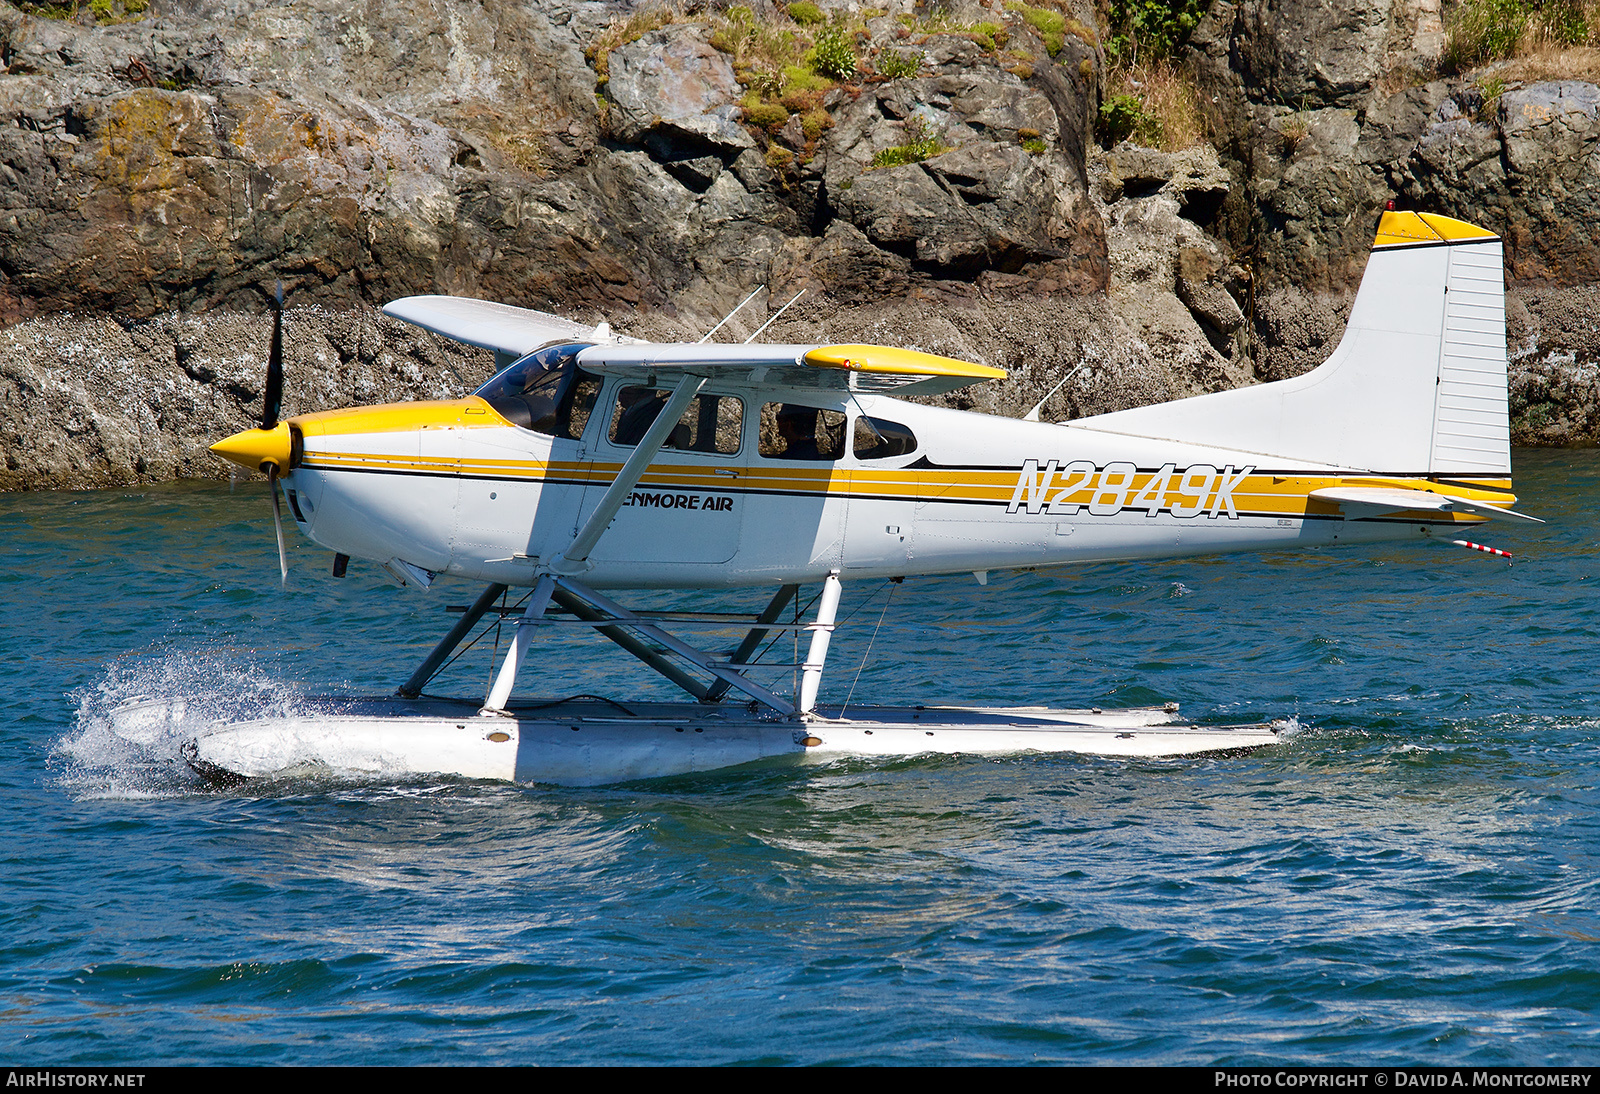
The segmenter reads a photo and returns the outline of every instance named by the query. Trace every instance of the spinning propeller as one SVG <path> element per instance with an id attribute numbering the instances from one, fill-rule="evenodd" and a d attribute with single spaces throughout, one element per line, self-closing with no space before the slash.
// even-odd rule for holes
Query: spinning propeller
<path id="1" fill-rule="evenodd" d="M 269 352 L 261 418 L 258 428 L 243 431 L 210 446 L 212 451 L 235 463 L 267 473 L 273 507 L 274 523 L 282 580 L 286 583 L 288 573 L 278 480 L 280 473 L 289 462 L 292 444 L 288 424 L 279 422 L 282 400 L 283 377 L 283 289 L 279 281 L 273 300 L 274 322 Z"/>

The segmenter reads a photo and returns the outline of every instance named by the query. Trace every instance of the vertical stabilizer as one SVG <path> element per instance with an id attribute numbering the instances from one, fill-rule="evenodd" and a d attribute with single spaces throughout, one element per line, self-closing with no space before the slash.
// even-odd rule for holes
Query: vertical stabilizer
<path id="1" fill-rule="evenodd" d="M 1392 475 L 1506 475 L 1510 474 L 1502 247 L 1497 235 L 1435 213 L 1385 212 L 1342 341 L 1321 366 L 1296 378 L 1084 419 L 1069 426 L 1244 451 L 1295 466 L 1312 463 Z"/>

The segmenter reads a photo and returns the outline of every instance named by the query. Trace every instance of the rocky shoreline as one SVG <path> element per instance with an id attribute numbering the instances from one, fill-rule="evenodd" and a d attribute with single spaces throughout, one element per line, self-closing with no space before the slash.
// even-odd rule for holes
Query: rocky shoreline
<path id="1" fill-rule="evenodd" d="M 1587 446 L 1600 441 L 1595 180 L 1600 163 L 1600 85 L 1542 76 L 1587 72 L 1588 58 L 1431 80 L 1443 42 L 1437 0 L 1216 0 L 1179 58 L 1199 92 L 1212 142 L 1177 152 L 1096 143 L 1107 61 L 1088 6 L 1054 8 L 1070 30 L 1051 37 L 1023 5 L 954 0 L 936 10 L 909 4 L 858 19 L 855 74 L 757 103 L 760 32 L 786 19 L 774 7 L 681 9 L 630 38 L 616 29 L 647 8 L 591 1 L 333 4 L 331 0 L 155 2 L 135 21 L 93 26 L 0 9 L 0 490 L 68 489 L 228 474 L 204 445 L 249 423 L 259 400 L 271 284 L 289 289 L 289 410 L 463 394 L 490 373 L 490 359 L 381 317 L 384 300 L 425 291 L 487 296 L 653 337 L 696 337 L 756 286 L 768 287 L 727 330 L 741 338 L 800 289 L 808 293 L 764 338 L 895 342 L 1008 368 L 1011 378 L 952 396 L 964 407 L 1018 416 L 1066 379 L 1044 410 L 1057 420 L 1292 375 L 1318 363 L 1337 339 L 1384 200 L 1484 223 L 1506 237 L 1514 443 Z"/>

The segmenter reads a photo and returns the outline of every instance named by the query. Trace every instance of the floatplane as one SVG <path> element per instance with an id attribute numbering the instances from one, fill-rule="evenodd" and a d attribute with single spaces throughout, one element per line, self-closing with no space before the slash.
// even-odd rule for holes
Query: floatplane
<path id="1" fill-rule="evenodd" d="M 1512 511 L 1501 241 L 1491 232 L 1441 215 L 1385 211 L 1342 341 L 1321 367 L 1291 379 L 1057 424 L 1009 419 L 904 401 L 1004 376 L 1000 369 L 908 349 L 856 344 L 650 343 L 540 312 L 472 299 L 421 295 L 389 303 L 386 314 L 495 354 L 498 372 L 468 397 L 278 417 L 283 379 L 280 298 L 261 424 L 216 443 L 213 451 L 269 478 L 276 517 L 283 501 L 302 534 L 333 552 L 337 577 L 352 558 L 371 560 L 399 584 L 424 588 L 443 576 L 484 584 L 482 592 L 395 695 L 210 723 L 189 734 L 182 751 L 195 771 L 222 781 L 312 769 L 354 774 L 452 773 L 463 777 L 583 785 L 676 774 L 773 758 L 1049 751 L 1141 758 L 1255 748 L 1276 742 L 1276 727 L 1190 725 L 1173 706 L 1120 710 L 936 706 L 848 708 L 823 704 L 820 690 L 844 582 L 1012 569 L 1433 538 L 1485 551 L 1463 533 L 1490 519 L 1535 520 Z M 608 638 L 687 694 L 682 702 L 513 698 L 517 677 L 540 634 L 563 625 Z M 430 698 L 426 684 L 486 615 L 513 631 L 483 699 Z M 765 606 L 748 614 L 645 611 L 615 598 L 619 590 L 772 588 Z M 805 637 L 787 695 L 757 682 L 755 653 L 787 630 Z M 119 731 L 140 739 L 184 723 L 183 700 L 134 702 L 115 714 Z M 708 650 L 680 636 L 699 627 L 737 628 L 743 636 L 731 649 Z M 798 610 L 802 586 L 818 590 L 804 616 Z"/>

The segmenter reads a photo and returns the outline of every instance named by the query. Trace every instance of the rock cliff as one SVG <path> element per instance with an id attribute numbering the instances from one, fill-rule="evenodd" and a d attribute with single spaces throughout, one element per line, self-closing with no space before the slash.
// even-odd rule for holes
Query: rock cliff
<path id="1" fill-rule="evenodd" d="M 1592 332 L 1600 242 L 1593 231 L 1600 167 L 1600 86 L 1568 76 L 1600 77 L 1595 50 L 1573 49 L 1502 62 L 1448 78 L 1436 78 L 1445 44 L 1439 0 L 1216 0 L 1191 40 L 1187 59 L 1211 116 L 1213 134 L 1234 183 L 1215 229 L 1236 253 L 1251 255 L 1256 275 L 1251 328 L 1255 373 L 1264 380 L 1294 374 L 1319 362 L 1339 335 L 1370 243 L 1372 215 L 1386 200 L 1483 224 L 1505 238 L 1514 444 L 1594 444 L 1600 441 L 1600 406 L 1593 398 L 1599 361 Z"/>
<path id="2" fill-rule="evenodd" d="M 1076 416 L 1291 374 L 1315 363 L 1337 337 L 1380 207 L 1388 197 L 1487 224 L 1508 238 L 1519 441 L 1590 444 L 1597 433 L 1589 309 L 1598 264 L 1588 216 L 1600 90 L 1585 81 L 1506 77 L 1490 102 L 1481 75 L 1431 80 L 1443 43 L 1438 0 L 1216 0 L 1180 57 L 1200 91 L 1214 143 L 1171 153 L 1095 140 L 1107 62 L 1089 4 L 1041 9 L 976 0 L 866 12 L 838 0 L 850 62 L 829 80 L 780 67 L 798 25 L 768 6 L 659 9 L 597 0 L 375 0 L 354 6 L 326 0 L 151 0 L 148 9 L 102 5 L 122 19 L 51 19 L 0 3 L 0 489 L 84 486 L 226 472 L 202 442 L 247 423 L 258 399 L 267 296 L 280 280 L 290 296 L 290 410 L 462 392 L 488 374 L 488 356 L 447 346 L 377 316 L 375 306 L 408 293 L 443 292 L 505 300 L 656 337 L 698 335 L 759 284 L 768 287 L 727 329 L 742 337 L 803 288 L 807 294 L 766 337 L 892 341 L 1008 367 L 1012 379 L 955 396 L 962 405 L 1017 415 L 1058 386 L 1045 415 Z"/>

